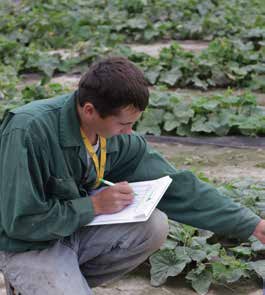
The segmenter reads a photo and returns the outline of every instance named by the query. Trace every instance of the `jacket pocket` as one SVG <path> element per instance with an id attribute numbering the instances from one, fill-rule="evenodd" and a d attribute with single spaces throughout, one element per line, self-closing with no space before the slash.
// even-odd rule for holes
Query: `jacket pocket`
<path id="1" fill-rule="evenodd" d="M 79 191 L 75 182 L 73 178 L 59 178 L 52 176 L 50 176 L 46 185 L 46 193 L 52 197 L 54 196 L 59 199 L 75 199 L 79 197 Z"/>

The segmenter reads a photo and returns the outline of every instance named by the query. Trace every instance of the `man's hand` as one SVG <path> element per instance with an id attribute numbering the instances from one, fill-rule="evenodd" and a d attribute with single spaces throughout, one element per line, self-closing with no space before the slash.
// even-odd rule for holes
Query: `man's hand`
<path id="1" fill-rule="evenodd" d="M 263 243 L 265 244 L 265 220 L 262 219 L 257 225 L 253 233 L 254 236 Z"/>
<path id="2" fill-rule="evenodd" d="M 98 193 L 91 197 L 95 215 L 104 214 L 109 214 L 117 212 L 121 210 L 133 202 L 133 194 L 134 194 L 132 189 L 128 184 L 128 182 L 120 182 L 122 183 L 118 183 L 111 187 L 104 189 Z"/>

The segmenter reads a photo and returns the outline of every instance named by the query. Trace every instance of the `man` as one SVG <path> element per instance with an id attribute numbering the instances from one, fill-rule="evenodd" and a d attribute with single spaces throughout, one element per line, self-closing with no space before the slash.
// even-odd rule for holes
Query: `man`
<path id="1" fill-rule="evenodd" d="M 222 234 L 232 234 L 240 238 L 246 238 L 253 234 L 265 243 L 264 221 L 249 210 L 236 204 L 230 199 L 222 195 L 209 185 L 200 181 L 190 171 L 178 171 L 148 146 L 143 138 L 132 133 L 132 126 L 147 106 L 149 93 L 143 74 L 130 62 L 123 58 L 113 57 L 94 63 L 81 79 L 77 91 L 72 94 L 46 100 L 37 101 L 11 111 L 3 120 L 0 131 L 0 217 L 0 267 L 13 286 L 23 295 L 77 294 L 82 295 L 92 294 L 91 287 L 110 281 L 133 269 L 159 248 L 166 238 L 168 229 L 166 213 L 169 218 Z M 118 212 L 133 202 L 133 193 L 127 181 L 137 181 L 155 179 L 168 174 L 174 180 L 154 212 L 147 222 L 128 224 L 84 227 L 95 215 Z M 99 181 L 102 177 L 117 184 L 91 195 L 92 190 L 99 187 Z"/>

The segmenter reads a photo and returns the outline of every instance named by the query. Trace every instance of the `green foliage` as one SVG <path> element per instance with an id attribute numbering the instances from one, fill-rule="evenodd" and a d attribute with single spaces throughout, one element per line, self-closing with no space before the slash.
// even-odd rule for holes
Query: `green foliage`
<path id="1" fill-rule="evenodd" d="M 12 97 L 16 96 L 16 86 L 18 82 L 18 79 L 17 74 L 13 67 L 5 65 L 1 63 L 0 64 L 0 77 L 1 75 L 0 84 L 0 100 L 12 98 Z"/>
<path id="2" fill-rule="evenodd" d="M 170 220 L 170 232 L 167 241 L 161 250 L 152 255 L 150 259 L 151 267 L 151 284 L 155 286 L 159 286 L 166 282 L 167 278 L 171 276 L 176 276 L 183 272 L 186 274 L 186 279 L 191 281 L 192 286 L 198 294 L 207 294 L 209 288 L 212 283 L 231 283 L 236 281 L 243 277 L 248 277 L 252 269 L 249 267 L 248 262 L 239 259 L 226 251 L 219 243 L 212 244 L 206 241 L 212 237 L 213 233 L 196 229 Z M 174 240 L 174 244 L 170 241 Z"/>
<path id="3" fill-rule="evenodd" d="M 265 184 L 257 182 L 258 183 L 252 182 L 254 181 L 250 179 L 248 180 L 238 181 L 234 181 L 230 183 L 227 185 L 220 187 L 220 190 L 225 194 L 231 197 L 236 201 L 248 207 L 257 214 L 265 218 Z"/>
<path id="4" fill-rule="evenodd" d="M 47 81 L 57 72 L 67 72 L 77 67 L 81 70 L 80 66 L 86 66 L 100 56 L 117 53 L 127 56 L 142 67 L 148 80 L 152 84 L 162 84 L 172 87 L 193 87 L 204 89 L 211 87 L 242 86 L 248 86 L 256 90 L 264 90 L 264 43 L 265 29 L 264 6 L 262 0 L 248 1 L 244 0 L 222 1 L 208 0 L 204 1 L 194 0 L 185 1 L 145 0 L 130 1 L 124 0 L 93 1 L 73 0 L 68 1 L 62 0 L 36 1 L 22 0 L 18 2 L 8 1 L 2 1 L 0 5 L 0 71 L 4 80 L 11 81 L 3 83 L 1 90 L 6 99 L 13 99 L 14 94 L 19 90 L 13 86 L 17 83 L 20 75 L 29 72 L 41 73 Z M 211 42 L 208 49 L 198 55 L 190 52 L 186 52 L 175 43 L 169 48 L 163 50 L 158 58 L 137 54 L 119 46 L 121 43 L 133 41 L 149 42 L 156 39 L 167 38 L 175 39 L 196 38 L 213 39 L 217 37 L 222 38 Z M 74 54 L 67 57 L 49 52 L 61 48 L 71 48 Z M 235 41 L 227 40 L 223 36 L 234 37 Z M 2 71 L 1 67 L 8 67 Z"/>
<path id="5" fill-rule="evenodd" d="M 21 91 L 21 96 L 20 98 L 16 98 L 9 100 L 0 100 L 0 123 L 2 119 L 4 114 L 4 113 L 12 109 L 20 106 L 26 103 L 33 101 L 33 100 L 49 98 L 58 95 L 63 94 L 69 92 L 69 89 L 66 87 L 64 87 L 60 84 L 56 83 L 52 83 L 44 85 L 40 84 L 42 83 L 38 83 L 36 84 L 32 84 L 24 87 Z"/>
<path id="6" fill-rule="evenodd" d="M 224 95 L 203 96 L 189 101 L 173 92 L 164 91 L 166 87 L 190 87 L 206 90 L 212 87 L 248 87 L 254 90 L 265 91 L 265 28 L 265 8 L 263 0 L 248 1 L 244 0 L 183 0 L 179 1 L 157 0 L 86 0 L 69 0 L 11 1 L 3 0 L 0 4 L 0 121 L 6 111 L 36 99 L 43 99 L 70 91 L 59 84 L 47 83 L 57 72 L 81 71 L 99 57 L 110 54 L 126 56 L 142 68 L 150 84 L 165 87 L 160 91 L 152 91 L 148 110 L 144 113 L 136 128 L 141 133 L 177 135 L 182 136 L 206 134 L 213 135 L 241 134 L 246 135 L 265 135 L 265 110 L 257 106 L 255 97 L 249 93 L 234 95 L 230 90 Z M 151 283 L 156 287 L 166 282 L 167 278 L 184 272 L 187 279 L 198 294 L 206 294 L 212 283 L 231 283 L 248 276 L 253 271 L 264 279 L 265 275 L 264 260 L 256 260 L 259 254 L 265 252 L 265 246 L 253 237 L 246 243 L 225 248 L 215 241 L 212 233 L 170 221 L 170 231 L 168 239 L 162 249 L 151 257 Z M 223 185 L 220 190 L 265 218 L 265 184 L 251 181 L 241 181 Z M 186 52 L 175 42 L 168 48 L 163 49 L 157 59 L 146 54 L 133 52 L 129 47 L 120 44 L 138 41 L 146 43 L 163 39 L 198 39 L 211 40 L 208 48 L 199 53 Z M 21 87 L 21 76 L 26 73 L 40 73 L 43 80 L 39 83 Z M 70 48 L 70 53 L 65 56 L 55 49 Z M 201 179 L 209 181 L 204 175 L 198 174 Z"/>
<path id="7" fill-rule="evenodd" d="M 151 284 L 155 286 L 159 286 L 165 283 L 168 277 L 173 277 L 183 273 L 186 279 L 191 282 L 192 287 L 199 295 L 207 294 L 211 284 L 228 284 L 250 276 L 253 272 L 265 279 L 265 273 L 264 260 L 257 260 L 257 254 L 264 253 L 265 246 L 258 241 L 255 237 L 251 236 L 248 241 L 242 244 L 236 243 L 234 239 L 222 241 L 228 246 L 223 246 L 219 243 L 216 243 L 216 238 L 212 232 L 198 229 L 169 220 L 170 229 L 168 238 L 162 248 L 150 257 L 151 269 Z M 242 180 L 236 182 L 223 184 L 219 189 L 226 193 L 229 191 L 229 195 L 237 201 L 240 199 L 241 203 L 253 210 L 264 215 L 265 211 L 265 188 L 264 183 L 251 180 Z M 244 202 L 248 196 L 255 198 L 259 198 L 257 203 Z M 259 204 L 263 203 L 263 207 Z"/>
<path id="8" fill-rule="evenodd" d="M 179 247 L 174 249 L 165 249 L 160 251 L 156 254 L 152 255 L 150 261 L 152 266 L 151 271 L 151 284 L 154 286 L 159 286 L 166 282 L 167 277 L 176 276 L 182 272 L 186 265 L 186 264 L 191 262 L 190 258 L 187 254 L 184 247 Z"/>
<path id="9" fill-rule="evenodd" d="M 26 86 L 22 91 L 22 100 L 26 103 L 30 102 L 34 100 L 43 99 L 52 97 L 69 92 L 69 90 L 67 87 L 63 87 L 61 84 L 57 83 L 52 83 L 44 85 L 37 83 L 38 84 L 34 84 Z"/>
<path id="10" fill-rule="evenodd" d="M 159 38 L 186 39 L 211 39 L 215 37 L 232 36 L 239 36 L 248 40 L 264 40 L 264 26 L 265 22 L 264 15 L 264 4 L 262 0 L 249 1 L 245 0 L 220 1 L 208 0 L 171 1 L 165 0 L 137 0 L 133 1 L 121 0 L 94 1 L 72 0 L 68 1 L 62 0 L 38 1 L 21 0 L 18 5 L 8 1 L 2 1 L 0 12 L 3 20 L 0 27 L 2 32 L 9 35 L 12 39 L 26 45 L 33 43 L 40 47 L 53 48 L 69 47 L 76 42 L 103 37 L 108 41 L 121 40 L 143 41 L 148 42 Z"/>
<path id="11" fill-rule="evenodd" d="M 145 71 L 146 77 L 151 84 L 164 84 L 170 87 L 192 87 L 205 90 L 211 87 L 216 87 L 239 86 L 244 87 L 248 86 L 256 90 L 264 88 L 264 83 L 262 79 L 264 72 L 264 64 L 265 52 L 262 47 L 256 48 L 253 42 L 243 42 L 239 40 L 230 40 L 226 38 L 217 39 L 209 43 L 209 47 L 198 54 L 185 51 L 175 42 L 168 48 L 164 48 L 161 52 L 157 60 L 148 58 L 148 56 L 142 56 L 141 64 Z"/>
<path id="12" fill-rule="evenodd" d="M 142 133 L 172 135 L 186 136 L 191 135 L 212 134 L 222 136 L 229 134 L 238 134 L 254 136 L 255 135 L 263 135 L 265 132 L 265 109 L 257 106 L 255 96 L 248 92 L 240 95 L 234 95 L 232 91 L 228 90 L 224 95 L 216 95 L 194 98 L 190 101 L 178 95 L 174 92 L 169 92 L 153 91 L 151 94 L 150 105 L 147 111 L 136 127 L 136 130 Z M 148 128 L 142 128 L 148 124 Z"/>

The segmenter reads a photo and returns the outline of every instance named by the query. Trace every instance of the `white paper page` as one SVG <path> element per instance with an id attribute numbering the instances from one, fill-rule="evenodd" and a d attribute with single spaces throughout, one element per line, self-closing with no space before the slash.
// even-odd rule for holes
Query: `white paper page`
<path id="1" fill-rule="evenodd" d="M 111 214 L 105 214 L 95 217 L 93 221 L 89 225 L 96 223 L 110 223 L 115 221 L 119 221 L 128 222 L 139 219 L 144 219 L 144 217 L 149 215 L 150 211 L 152 211 L 157 203 L 157 201 L 165 191 L 165 186 L 172 180 L 168 177 L 164 177 L 159 179 L 155 180 L 140 182 L 130 183 L 130 187 L 131 186 L 136 195 L 135 195 L 133 203 L 125 208 L 121 211 L 117 213 Z"/>

